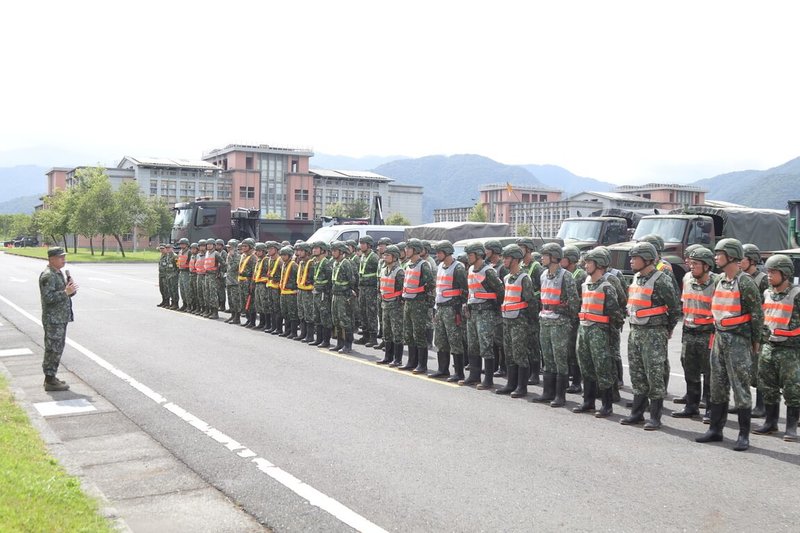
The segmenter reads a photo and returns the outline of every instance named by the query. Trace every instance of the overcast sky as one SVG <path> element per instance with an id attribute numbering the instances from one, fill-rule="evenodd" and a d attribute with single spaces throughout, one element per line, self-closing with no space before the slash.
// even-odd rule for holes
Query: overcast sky
<path id="1" fill-rule="evenodd" d="M 773 167 L 800 155 L 800 93 L 798 67 L 800 5 L 796 2 L 680 1 L 662 2 L 560 1 L 488 2 L 427 0 L 395 2 L 359 1 L 184 1 L 82 2 L 15 2 L 4 7 L 0 134 L 2 163 L 51 165 L 59 162 L 23 160 L 31 147 L 51 146 L 54 153 L 95 154 L 103 163 L 129 155 L 198 158 L 205 151 L 234 142 L 309 147 L 320 153 L 356 156 L 477 153 L 508 164 L 558 164 L 580 175 L 621 183 L 648 181 L 690 181 L 734 170 Z"/>

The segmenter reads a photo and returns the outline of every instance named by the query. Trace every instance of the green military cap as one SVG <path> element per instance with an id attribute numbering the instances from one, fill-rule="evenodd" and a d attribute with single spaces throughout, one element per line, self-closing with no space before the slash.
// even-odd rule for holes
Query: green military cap
<path id="1" fill-rule="evenodd" d="M 690 258 L 692 251 L 700 247 L 702 247 L 702 245 L 698 244 L 694 244 L 687 246 L 684 251 L 684 258 Z"/>
<path id="2" fill-rule="evenodd" d="M 760 264 L 761 260 L 760 249 L 755 245 L 751 243 L 746 243 L 748 244 L 743 244 L 744 257 L 748 258 L 752 263 L 756 264 Z"/>
<path id="3" fill-rule="evenodd" d="M 432 251 L 434 247 L 434 243 L 428 240 L 424 240 L 422 241 L 424 249 L 424 250 L 428 252 Z"/>
<path id="4" fill-rule="evenodd" d="M 485 256 L 485 248 L 483 244 L 479 242 L 471 242 L 466 245 L 464 250 L 465 254 L 474 253 L 482 257 Z"/>
<path id="5" fill-rule="evenodd" d="M 295 245 L 295 250 L 301 250 L 306 252 L 310 252 L 312 247 L 309 243 L 303 242 L 299 243 Z"/>
<path id="6" fill-rule="evenodd" d="M 282 246 L 278 242 L 270 240 L 265 242 L 265 245 L 267 249 L 271 248 L 275 248 L 276 250 L 280 250 Z"/>
<path id="7" fill-rule="evenodd" d="M 200 239 L 198 242 L 198 247 L 200 247 L 205 246 L 207 241 L 204 239 Z"/>
<path id="8" fill-rule="evenodd" d="M 406 242 L 404 241 L 400 241 L 395 246 L 403 253 L 406 247 Z"/>
<path id="9" fill-rule="evenodd" d="M 631 249 L 629 253 L 629 257 L 639 257 L 646 261 L 655 261 L 658 255 L 658 253 L 655 247 L 651 242 L 641 241 L 635 244 Z"/>
<path id="10" fill-rule="evenodd" d="M 67 252 L 61 247 L 50 247 L 47 252 L 48 258 L 51 257 L 58 257 L 67 255 Z"/>
<path id="11" fill-rule="evenodd" d="M 769 270 L 778 270 L 783 274 L 785 278 L 791 278 L 795 273 L 793 261 L 788 256 L 781 254 L 775 254 L 767 259 L 765 267 Z"/>
<path id="12" fill-rule="evenodd" d="M 212 237 L 212 239 L 208 239 L 206 242 L 206 246 L 213 246 L 215 245 L 215 241 Z"/>
<path id="13" fill-rule="evenodd" d="M 446 255 L 452 255 L 454 252 L 454 248 L 452 243 L 448 240 L 443 240 L 436 244 L 435 249 L 438 252 L 442 252 Z"/>
<path id="14" fill-rule="evenodd" d="M 352 239 L 350 239 L 344 242 L 349 247 L 350 247 L 354 249 L 358 246 L 356 241 Z"/>
<path id="15" fill-rule="evenodd" d="M 710 250 L 702 246 L 698 246 L 700 247 L 693 249 L 689 256 L 689 259 L 704 262 L 711 268 L 714 268 L 715 262 L 714 253 Z"/>
<path id="16" fill-rule="evenodd" d="M 194 242 L 190 244 L 190 248 L 197 248 L 199 247 L 198 243 Z"/>
<path id="17" fill-rule="evenodd" d="M 281 255 L 285 255 L 292 256 L 294 253 L 294 249 L 290 246 L 285 246 L 280 249 L 279 254 Z"/>
<path id="18" fill-rule="evenodd" d="M 607 250 L 603 247 L 599 246 L 586 253 L 585 259 L 587 261 L 593 261 L 597 267 L 602 268 L 607 268 L 610 263 L 610 255 Z"/>
<path id="19" fill-rule="evenodd" d="M 715 252 L 725 252 L 731 260 L 740 260 L 744 258 L 744 249 L 740 240 L 732 238 L 725 238 L 718 242 L 715 247 Z"/>
<path id="20" fill-rule="evenodd" d="M 331 250 L 337 250 L 343 253 L 348 253 L 349 251 L 348 246 L 345 242 L 341 241 L 334 241 L 331 245 Z"/>
<path id="21" fill-rule="evenodd" d="M 215 240 L 215 244 L 222 245 L 224 246 L 225 244 L 224 240 L 219 238 Z"/>
<path id="22" fill-rule="evenodd" d="M 173 248 L 173 247 L 172 243 L 165 243 L 164 246 L 166 248 Z"/>
<path id="23" fill-rule="evenodd" d="M 318 248 L 323 251 L 330 251 L 330 246 L 329 244 L 325 242 L 320 240 L 321 241 L 316 241 L 312 243 L 312 248 Z"/>
<path id="24" fill-rule="evenodd" d="M 663 251 L 664 247 L 664 239 L 660 236 L 656 234 L 649 234 L 644 236 L 639 239 L 640 242 L 648 242 L 652 244 L 656 249 L 659 254 Z"/>
<path id="25" fill-rule="evenodd" d="M 239 244 L 239 241 L 235 239 L 230 239 L 227 244 L 227 246 L 235 247 L 236 246 Z"/>
<path id="26" fill-rule="evenodd" d="M 164 243 L 160 243 L 158 246 L 158 249 L 162 249 L 166 247 L 165 246 Z"/>

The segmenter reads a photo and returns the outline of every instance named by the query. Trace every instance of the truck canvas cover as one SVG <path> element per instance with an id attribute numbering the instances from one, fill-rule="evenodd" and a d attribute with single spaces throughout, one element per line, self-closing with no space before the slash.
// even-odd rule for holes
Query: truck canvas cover
<path id="1" fill-rule="evenodd" d="M 705 215 L 713 218 L 715 225 L 715 233 L 718 239 L 729 237 L 739 239 L 743 244 L 748 243 L 754 244 L 762 251 L 774 251 L 788 248 L 788 230 L 789 214 L 787 210 L 760 209 L 745 207 L 734 208 L 734 207 L 721 208 L 709 206 L 691 206 L 671 211 L 672 214 L 692 214 Z"/>
<path id="2" fill-rule="evenodd" d="M 446 240 L 453 242 L 468 239 L 473 239 L 485 237 L 504 237 L 511 236 L 510 225 L 503 223 L 457 222 L 440 222 L 408 227 L 405 230 L 405 239 L 415 238 L 423 240 L 437 241 Z"/>

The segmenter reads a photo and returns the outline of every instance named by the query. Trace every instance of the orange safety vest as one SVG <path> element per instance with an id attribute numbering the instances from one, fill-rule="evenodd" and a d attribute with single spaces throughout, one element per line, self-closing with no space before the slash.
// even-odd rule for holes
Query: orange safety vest
<path id="1" fill-rule="evenodd" d="M 445 303 L 449 301 L 454 297 L 460 296 L 462 292 L 460 289 L 453 289 L 454 277 L 454 272 L 458 265 L 458 261 L 454 261 L 449 267 L 445 267 L 444 263 L 438 264 L 436 284 L 436 303 Z"/>
<path id="2" fill-rule="evenodd" d="M 268 259 L 273 262 L 268 276 L 267 287 L 270 288 L 274 288 L 279 289 L 281 286 L 281 282 L 275 281 L 275 275 L 277 271 L 278 267 L 282 262 L 279 256 L 277 256 L 273 259 Z"/>
<path id="3" fill-rule="evenodd" d="M 691 328 L 696 328 L 700 326 L 713 325 L 714 322 L 711 308 L 715 286 L 712 279 L 710 283 L 704 288 L 700 289 L 695 289 L 692 274 L 688 274 L 684 279 L 682 296 L 684 319 L 684 326 Z"/>
<path id="4" fill-rule="evenodd" d="M 402 290 L 398 291 L 395 289 L 396 283 L 396 276 L 401 269 L 398 264 L 395 264 L 393 270 L 386 275 L 380 277 L 380 284 L 379 286 L 382 300 L 388 302 L 394 301 L 402 295 Z"/>
<path id="5" fill-rule="evenodd" d="M 205 257 L 199 257 L 199 254 L 195 256 L 195 270 L 198 275 L 205 275 L 206 269 Z"/>
<path id="6" fill-rule="evenodd" d="M 405 270 L 404 284 L 402 294 L 403 298 L 408 299 L 414 299 L 417 295 L 422 293 L 425 291 L 425 287 L 420 285 L 423 260 L 420 259 L 413 267 L 407 268 Z"/>
<path id="7" fill-rule="evenodd" d="M 724 280 L 720 280 L 717 284 L 713 296 L 711 308 L 714 319 L 715 327 L 721 331 L 725 331 L 733 329 L 739 325 L 751 322 L 751 314 L 742 314 L 741 299 L 741 294 L 739 288 L 739 284 L 741 276 L 746 274 L 740 272 L 732 281 L 733 284 L 730 289 L 725 289 L 721 287 Z"/>
<path id="8" fill-rule="evenodd" d="M 306 291 L 310 291 L 314 289 L 313 282 L 309 282 L 308 276 L 310 265 L 311 267 L 312 261 L 309 259 L 305 259 L 302 267 L 298 269 L 296 280 L 299 290 Z"/>
<path id="9" fill-rule="evenodd" d="M 522 300 L 522 283 L 525 278 L 529 278 L 528 274 L 522 271 L 513 282 L 510 279 L 512 274 L 507 274 L 504 279 L 505 285 L 504 297 L 501 306 L 502 317 L 508 319 L 514 319 L 518 317 L 520 310 L 528 308 L 528 302 Z"/>
<path id="10" fill-rule="evenodd" d="M 217 257 L 213 251 L 211 256 L 206 255 L 205 260 L 205 268 L 206 272 L 216 272 L 218 268 L 217 261 Z"/>
<path id="11" fill-rule="evenodd" d="M 800 291 L 800 287 L 794 285 L 785 296 L 779 302 L 774 300 L 775 294 L 770 290 L 764 291 L 764 303 L 762 307 L 764 311 L 764 324 L 770 331 L 769 341 L 773 342 L 785 342 L 787 338 L 800 336 L 800 324 L 797 323 L 791 324 L 794 311 L 794 303 Z"/>
<path id="12" fill-rule="evenodd" d="M 628 304 L 629 322 L 633 325 L 646 325 L 649 321 L 650 317 L 668 314 L 669 308 L 665 305 L 654 307 L 652 305 L 652 296 L 655 284 L 657 279 L 664 274 L 660 271 L 655 271 L 643 286 L 638 285 L 639 274 L 637 273 L 628 289 Z"/>
<path id="13" fill-rule="evenodd" d="M 482 303 L 489 300 L 497 300 L 497 294 L 493 292 L 485 292 L 481 289 L 484 289 L 483 282 L 485 281 L 487 269 L 492 268 L 489 264 L 485 264 L 478 272 L 474 271 L 474 266 L 469 268 L 468 277 L 468 304 L 475 304 Z"/>
<path id="14" fill-rule="evenodd" d="M 179 255 L 178 253 L 178 259 L 177 264 L 178 268 L 182 270 L 186 270 L 189 266 L 189 254 L 180 253 Z"/>
<path id="15" fill-rule="evenodd" d="M 280 283 L 280 295 L 292 295 L 297 293 L 297 290 L 289 289 L 286 288 L 292 268 L 292 266 L 296 266 L 295 262 L 290 260 L 289 262 L 282 265 L 282 271 Z M 283 262 L 275 260 L 277 262 Z"/>
<path id="16" fill-rule="evenodd" d="M 610 317 L 605 314 L 605 299 L 606 295 L 604 288 L 612 285 L 607 281 L 603 281 L 593 290 L 589 290 L 589 278 L 583 284 L 581 293 L 582 297 L 582 302 L 580 311 L 578 317 L 583 325 L 588 325 L 592 322 L 607 324 L 610 323 Z"/>

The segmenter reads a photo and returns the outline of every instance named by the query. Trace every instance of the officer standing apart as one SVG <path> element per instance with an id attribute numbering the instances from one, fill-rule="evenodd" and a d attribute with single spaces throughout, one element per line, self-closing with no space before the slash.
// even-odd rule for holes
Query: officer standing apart
<path id="1" fill-rule="evenodd" d="M 535 296 L 531 280 L 526 271 L 522 270 L 521 265 L 524 255 L 522 250 L 517 244 L 509 244 L 502 251 L 504 266 L 508 272 L 504 279 L 504 298 L 500 309 L 502 318 L 504 351 L 507 368 L 507 383 L 505 387 L 495 390 L 496 394 L 509 394 L 514 398 L 527 397 L 527 388 L 530 369 L 530 337 L 532 329 L 533 317 L 538 314 L 538 302 Z"/>
<path id="2" fill-rule="evenodd" d="M 794 274 L 794 265 L 788 256 L 777 254 L 766 260 L 770 288 L 764 294 L 764 329 L 762 338 L 764 343 L 761 351 L 759 363 L 759 391 L 763 391 L 766 408 L 766 419 L 764 424 L 752 431 L 757 434 L 769 434 L 776 431 L 780 408 L 780 400 L 782 391 L 787 406 L 786 429 L 783 440 L 789 442 L 797 442 L 797 426 L 800 415 L 800 288 L 790 282 Z"/>
<path id="3" fill-rule="evenodd" d="M 374 243 L 373 237 L 366 235 L 359 238 L 359 246 L 362 254 L 359 264 L 359 279 L 358 302 L 359 311 L 358 315 L 361 319 L 362 337 L 354 342 L 358 344 L 362 344 L 369 348 L 378 344 L 377 338 L 378 328 L 377 294 L 378 290 L 378 270 L 379 256 L 372 250 Z"/>
<path id="4" fill-rule="evenodd" d="M 749 449 L 749 440 L 752 400 L 750 391 L 753 351 L 759 351 L 764 318 L 757 286 L 750 276 L 740 271 L 739 263 L 744 256 L 742 243 L 735 239 L 728 238 L 720 240 L 715 247 L 715 261 L 722 274 L 715 287 L 712 303 L 715 331 L 710 363 L 711 371 L 710 426 L 705 434 L 695 440 L 702 443 L 723 441 L 723 428 L 727 420 L 729 395 L 732 387 L 739 425 L 739 434 L 733 450 L 742 451 Z"/>
<path id="5" fill-rule="evenodd" d="M 463 346 L 464 328 L 462 313 L 462 307 L 465 302 L 468 289 L 466 269 L 462 264 L 453 258 L 454 248 L 450 241 L 444 240 L 435 245 L 436 256 L 439 261 L 437 268 L 434 325 L 434 339 L 437 350 L 438 371 L 429 375 L 433 378 L 445 378 L 452 383 L 464 379 L 464 350 Z M 450 357 L 452 353 L 455 375 L 451 378 L 449 373 Z"/>
<path id="6" fill-rule="evenodd" d="M 45 391 L 64 391 L 69 389 L 69 385 L 56 377 L 65 343 L 67 323 L 74 320 L 71 299 L 77 291 L 78 285 L 69 277 L 62 273 L 66 260 L 66 253 L 62 247 L 53 247 L 48 249 L 48 265 L 39 276 L 39 284 L 42 312 L 42 321 L 44 332 L 44 356 L 43 360 L 44 386 Z"/>
<path id="7" fill-rule="evenodd" d="M 537 402 L 550 402 L 550 407 L 564 407 L 565 397 L 569 372 L 568 362 L 569 344 L 573 338 L 572 330 L 576 325 L 576 319 L 581 306 L 573 277 L 560 266 L 562 250 L 557 243 L 547 243 L 541 249 L 542 265 L 545 269 L 540 278 L 541 291 L 540 332 L 540 340 L 545 369 L 542 396 L 533 400 Z"/>
<path id="8" fill-rule="evenodd" d="M 406 254 L 408 258 L 408 264 L 405 270 L 403 294 L 404 304 L 404 333 L 409 352 L 409 362 L 399 370 L 412 370 L 414 374 L 427 373 L 428 344 L 426 332 L 429 319 L 428 313 L 435 300 L 435 280 L 429 263 L 420 256 L 424 246 L 421 240 L 413 238 L 408 241 L 406 247 Z"/>
<path id="9" fill-rule="evenodd" d="M 475 385 L 479 389 L 491 389 L 493 385 L 494 359 L 493 346 L 496 323 L 500 320 L 499 307 L 504 295 L 503 284 L 494 268 L 485 261 L 485 247 L 479 242 L 471 242 L 464 248 L 470 266 L 468 272 L 468 291 L 466 316 L 467 320 L 467 347 L 469 358 L 469 374 L 465 380 L 457 382 L 461 385 Z M 484 367 L 484 380 L 480 382 L 482 360 Z"/>
<path id="10" fill-rule="evenodd" d="M 335 241 L 331 246 L 333 262 L 332 269 L 332 294 L 331 311 L 333 327 L 337 330 L 337 346 L 330 347 L 329 350 L 345 354 L 351 353 L 353 340 L 353 306 L 356 293 L 357 275 L 353 263 L 347 258 L 348 246 L 345 242 Z"/>
<path id="11" fill-rule="evenodd" d="M 660 429 L 663 400 L 666 393 L 665 369 L 668 352 L 668 341 L 681 315 L 678 296 L 674 285 L 662 271 L 656 269 L 657 251 L 651 243 L 642 241 L 635 244 L 629 253 L 631 266 L 635 274 L 629 289 L 628 310 L 630 329 L 628 341 L 628 357 L 634 397 L 631 414 L 620 421 L 624 426 L 638 424 L 644 420 L 644 413 L 648 399 L 650 400 L 650 418 L 643 428 L 650 431 Z"/>
<path id="12" fill-rule="evenodd" d="M 392 367 L 398 367 L 402 365 L 402 358 L 404 342 L 403 333 L 403 303 L 402 292 L 404 284 L 404 269 L 399 265 L 400 251 L 396 246 L 390 245 L 385 248 L 382 260 L 382 267 L 380 273 L 380 291 L 383 331 L 384 348 L 385 352 L 384 358 L 376 364 L 387 364 Z"/>

